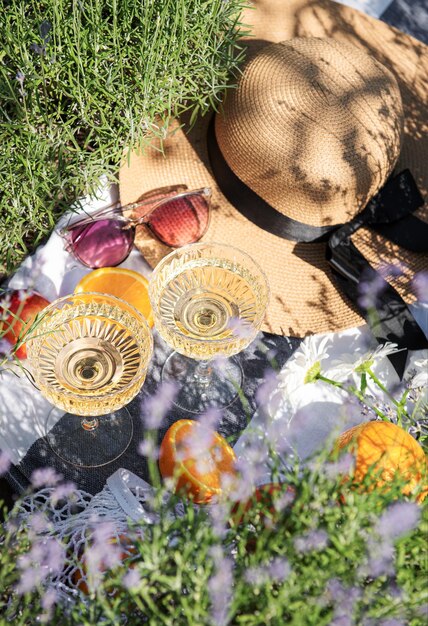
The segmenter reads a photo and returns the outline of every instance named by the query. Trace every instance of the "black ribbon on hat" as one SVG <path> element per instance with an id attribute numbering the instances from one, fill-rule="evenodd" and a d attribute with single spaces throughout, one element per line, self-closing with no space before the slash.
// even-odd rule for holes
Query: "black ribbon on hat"
<path id="1" fill-rule="evenodd" d="M 356 306 L 368 323 L 373 334 L 379 343 L 392 342 L 397 344 L 400 352 L 388 356 L 401 380 L 404 373 L 408 351 L 428 348 L 428 340 L 398 292 L 373 268 L 352 242 L 351 237 L 360 227 L 368 225 L 394 243 L 411 251 L 419 253 L 428 251 L 428 224 L 411 214 L 424 203 L 409 169 L 404 171 L 390 179 L 359 215 L 332 234 L 328 243 L 327 256 L 336 279 L 341 289 Z M 359 288 L 362 280 L 372 284 L 376 281 L 377 302 L 375 316 L 371 316 L 360 303 L 361 292 Z"/>
<path id="2" fill-rule="evenodd" d="M 367 321 L 374 336 L 381 343 L 388 341 L 396 343 L 400 351 L 388 357 L 401 379 L 404 373 L 408 350 L 428 348 L 428 340 L 410 312 L 406 304 L 396 290 L 374 269 L 351 241 L 351 236 L 360 228 L 368 225 L 394 243 L 413 252 L 428 253 L 428 224 L 414 216 L 413 212 L 423 204 L 423 199 L 409 170 L 404 171 L 388 180 L 384 186 L 360 213 L 347 224 L 324 227 L 317 227 L 305 224 L 284 215 L 267 203 L 236 176 L 225 160 L 216 140 L 213 115 L 208 131 L 207 140 L 209 158 L 216 182 L 224 195 L 235 208 L 255 225 L 272 234 L 296 242 L 319 242 L 328 241 L 327 256 L 339 286 Z M 376 316 L 369 315 L 367 310 L 360 304 L 360 285 L 363 280 L 370 283 L 376 279 L 377 293 Z"/>

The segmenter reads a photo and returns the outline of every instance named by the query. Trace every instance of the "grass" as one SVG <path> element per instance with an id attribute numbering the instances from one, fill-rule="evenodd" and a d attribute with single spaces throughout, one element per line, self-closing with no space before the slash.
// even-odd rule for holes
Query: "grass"
<path id="1" fill-rule="evenodd" d="M 162 136 L 171 116 L 191 110 L 193 117 L 217 105 L 221 95 L 239 64 L 241 52 L 237 44 L 241 0 L 44 0 L 10 0 L 3 4 L 0 14 L 2 45 L 0 52 L 0 214 L 0 273 L 10 273 L 30 250 L 46 237 L 63 211 L 80 196 L 95 192 L 102 173 L 114 181 L 125 147 L 144 147 L 151 135 Z"/>

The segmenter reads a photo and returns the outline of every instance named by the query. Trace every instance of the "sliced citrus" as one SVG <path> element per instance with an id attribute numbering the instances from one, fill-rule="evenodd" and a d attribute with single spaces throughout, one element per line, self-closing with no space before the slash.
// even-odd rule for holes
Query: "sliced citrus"
<path id="1" fill-rule="evenodd" d="M 105 267 L 94 270 L 83 277 L 75 288 L 75 293 L 90 292 L 96 292 L 115 296 L 133 305 L 138 311 L 142 313 L 147 320 L 150 326 L 153 326 L 153 320 L 152 311 L 148 294 L 148 280 L 141 274 L 133 270 L 115 267 Z"/>
<path id="2" fill-rule="evenodd" d="M 223 437 L 215 431 L 209 430 L 198 422 L 193 420 L 184 419 L 176 422 L 168 429 L 160 446 L 159 461 L 160 470 L 163 478 L 172 477 L 176 480 L 175 489 L 176 493 L 184 493 L 188 495 L 197 503 L 208 503 L 214 495 L 221 495 L 226 480 L 236 475 L 235 466 L 236 457 L 234 451 Z"/>

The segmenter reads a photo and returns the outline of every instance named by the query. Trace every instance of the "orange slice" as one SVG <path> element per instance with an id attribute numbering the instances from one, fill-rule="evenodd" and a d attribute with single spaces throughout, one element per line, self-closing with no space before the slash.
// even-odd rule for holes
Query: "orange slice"
<path id="1" fill-rule="evenodd" d="M 197 421 L 187 419 L 183 419 L 174 423 L 167 431 L 161 444 L 159 454 L 159 468 L 163 478 L 172 477 L 176 480 L 175 489 L 176 493 L 184 493 L 193 499 L 195 503 L 208 503 L 214 495 L 221 495 L 223 490 L 222 485 L 224 479 L 236 476 L 235 464 L 236 458 L 234 451 L 223 437 L 215 431 L 209 431 Z"/>
<path id="2" fill-rule="evenodd" d="M 110 295 L 118 297 L 134 306 L 138 311 L 142 313 L 147 320 L 150 327 L 153 327 L 153 318 L 152 311 L 148 294 L 148 280 L 141 274 L 135 271 L 129 269 L 114 267 L 105 267 L 94 270 L 83 277 L 75 288 L 75 293 L 90 292 L 96 292 Z"/>

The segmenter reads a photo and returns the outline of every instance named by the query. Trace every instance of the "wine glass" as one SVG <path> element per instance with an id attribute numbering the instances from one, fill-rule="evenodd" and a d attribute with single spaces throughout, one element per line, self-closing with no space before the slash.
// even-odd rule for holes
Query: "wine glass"
<path id="1" fill-rule="evenodd" d="M 195 243 L 169 253 L 156 267 L 149 282 L 149 294 L 156 328 L 164 340 L 175 350 L 165 363 L 162 373 L 162 380 L 179 383 L 175 404 L 188 412 L 199 413 L 210 407 L 223 408 L 230 405 L 236 398 L 243 381 L 243 371 L 237 358 L 227 358 L 238 353 L 252 342 L 260 328 L 269 298 L 268 282 L 264 272 L 248 254 L 231 246 L 219 244 Z"/>
<path id="2" fill-rule="evenodd" d="M 107 464 L 118 458 L 128 447 L 133 435 L 133 422 L 128 410 L 124 407 L 138 392 L 144 382 L 153 347 L 151 332 L 145 318 L 131 305 L 119 298 L 98 293 L 81 293 L 59 298 L 43 310 L 41 319 L 27 341 L 27 353 L 35 383 L 41 392 L 55 407 L 48 416 L 45 427 L 46 437 L 52 449 L 62 460 L 80 467 L 95 467 Z"/>

